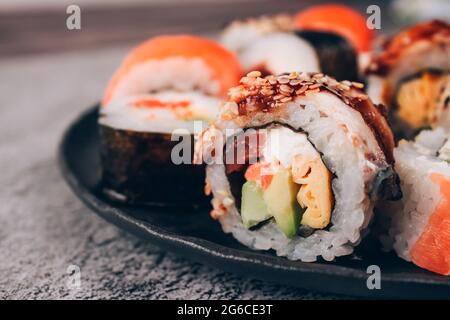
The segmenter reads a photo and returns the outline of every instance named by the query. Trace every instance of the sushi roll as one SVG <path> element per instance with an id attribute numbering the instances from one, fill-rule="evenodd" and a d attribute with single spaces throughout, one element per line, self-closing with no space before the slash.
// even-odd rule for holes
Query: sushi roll
<path id="1" fill-rule="evenodd" d="M 192 165 L 192 152 L 184 154 L 176 154 L 178 161 L 173 156 L 177 145 L 184 142 L 193 149 L 195 124 L 200 125 L 198 131 L 217 115 L 221 100 L 228 88 L 238 83 L 241 72 L 239 63 L 233 54 L 213 41 L 188 35 L 154 37 L 141 44 L 130 52 L 112 78 L 105 92 L 99 113 L 103 175 L 102 188 L 108 196 L 114 199 L 130 203 L 167 203 L 192 205 L 201 202 L 204 197 L 201 191 L 204 174 L 204 169 Z"/>
<path id="2" fill-rule="evenodd" d="M 394 129 L 400 138 L 404 137 L 410 138 L 421 129 L 441 125 L 449 126 L 449 117 L 448 108 L 450 101 L 450 25 L 446 22 L 434 20 L 412 26 L 387 39 L 383 45 L 382 50 L 374 55 L 367 71 L 369 84 L 368 93 L 375 103 L 382 103 L 388 106 Z"/>
<path id="3" fill-rule="evenodd" d="M 241 79 L 241 84 L 229 90 L 230 100 L 223 105 L 220 116 L 201 135 L 196 144 L 195 163 L 207 163 L 206 191 L 213 194 L 211 217 L 219 221 L 224 231 L 231 234 L 239 241 L 250 248 L 262 250 L 274 249 L 279 256 L 285 256 L 293 260 L 314 261 L 319 257 L 329 260 L 352 253 L 371 221 L 374 204 L 380 199 L 397 199 L 401 194 L 398 185 L 398 178 L 393 169 L 393 137 L 383 113 L 360 89 L 362 84 L 347 81 L 341 82 L 319 73 L 299 73 L 262 77 L 260 71 L 254 71 Z"/>
<path id="4" fill-rule="evenodd" d="M 253 18 L 243 21 L 235 21 L 223 31 L 220 41 L 227 47 L 237 53 L 245 72 L 252 70 L 258 70 L 264 75 L 296 71 L 309 72 L 323 72 L 341 80 L 346 79 L 357 80 L 359 76 L 358 71 L 358 58 L 360 48 L 367 49 L 372 38 L 372 32 L 366 28 L 364 18 L 350 8 L 341 6 L 315 6 L 299 13 L 295 16 L 280 15 L 272 17 Z M 348 14 L 340 20 L 329 18 L 341 13 L 342 10 Z M 267 48 L 274 48 L 274 50 L 267 50 Z"/>
<path id="5" fill-rule="evenodd" d="M 220 37 L 220 42 L 226 47 L 239 55 L 244 51 L 249 44 L 269 34 L 279 32 L 284 32 L 288 33 L 293 31 L 293 21 L 292 17 L 286 14 L 277 14 L 279 15 L 254 17 L 243 20 L 237 20 L 232 22 L 225 28 Z"/>
<path id="6" fill-rule="evenodd" d="M 366 22 L 366 17 L 361 14 L 349 6 L 334 4 L 324 4 L 310 7 L 297 13 L 294 18 L 294 25 L 295 29 L 299 30 L 298 35 L 313 44 L 319 55 L 321 70 L 324 73 L 333 76 L 339 80 L 349 79 L 352 80 L 360 78 L 367 65 L 375 36 L 374 30 L 368 28 Z"/>
<path id="7" fill-rule="evenodd" d="M 415 141 L 400 141 L 399 145 L 394 152 L 396 160 L 395 168 L 401 179 L 401 186 L 404 196 L 402 200 L 394 204 L 387 202 L 383 208 L 383 224 L 389 232 L 381 237 L 387 248 L 393 248 L 400 257 L 430 271 L 445 275 L 450 275 L 450 133 L 442 128 L 437 128 L 432 130 L 424 130 L 416 137 Z"/>
<path id="8" fill-rule="evenodd" d="M 280 15 L 271 16 L 263 16 L 256 18 L 251 18 L 241 21 L 233 21 L 221 34 L 220 41 L 223 45 L 237 54 L 244 72 L 248 72 L 252 70 L 257 70 L 261 72 L 265 75 L 276 74 L 298 70 L 309 72 L 318 71 L 320 68 L 318 58 L 314 48 L 311 44 L 295 35 L 294 30 L 293 19 L 290 15 Z M 276 50 L 267 50 L 267 48 L 276 48 Z"/>
<path id="9" fill-rule="evenodd" d="M 369 29 L 367 26 L 365 17 L 350 7 L 344 5 L 330 4 L 325 4 L 311 7 L 297 13 L 294 19 L 294 24 L 296 28 L 303 30 L 311 30 L 334 33 L 340 35 L 349 41 L 356 50 L 361 53 L 365 53 L 370 52 L 375 35 L 373 30 Z"/>

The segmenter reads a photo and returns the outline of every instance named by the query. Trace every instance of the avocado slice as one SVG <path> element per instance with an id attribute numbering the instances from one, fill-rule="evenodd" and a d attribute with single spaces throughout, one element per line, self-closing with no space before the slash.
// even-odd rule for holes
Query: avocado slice
<path id="1" fill-rule="evenodd" d="M 301 218 L 301 214 L 304 210 L 300 206 L 296 200 L 296 196 L 301 186 L 294 183 L 292 179 L 291 174 L 288 169 L 280 168 L 274 176 L 270 185 L 263 193 L 264 202 L 266 203 L 268 211 L 272 214 L 277 224 L 283 232 L 288 238 L 293 238 L 297 233 Z"/>
<path id="2" fill-rule="evenodd" d="M 273 217 L 268 211 L 266 204 L 263 198 L 263 192 L 261 188 L 257 186 L 255 182 L 251 181 L 248 181 L 243 185 L 242 190 L 241 215 L 245 227 L 249 228 L 256 225 L 261 222 Z"/>

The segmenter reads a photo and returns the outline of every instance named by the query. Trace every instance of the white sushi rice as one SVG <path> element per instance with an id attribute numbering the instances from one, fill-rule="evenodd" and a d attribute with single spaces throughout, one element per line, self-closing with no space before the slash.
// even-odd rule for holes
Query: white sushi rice
<path id="1" fill-rule="evenodd" d="M 220 39 L 221 44 L 230 50 L 239 53 L 253 43 L 254 41 L 271 33 L 278 32 L 288 32 L 293 30 L 293 22 L 291 17 L 287 15 L 277 15 L 275 16 L 263 16 L 242 21 L 235 21 L 228 26 L 221 34 Z"/>
<path id="2" fill-rule="evenodd" d="M 173 90 L 164 90 L 157 93 L 134 95 L 115 100 L 106 106 L 101 108 L 100 113 L 99 123 L 116 129 L 129 130 L 140 132 L 148 132 L 175 133 L 176 130 L 184 130 L 192 133 L 206 127 L 208 122 L 215 118 L 218 114 L 221 101 L 219 98 L 208 96 L 198 91 L 181 92 Z M 154 100 L 164 103 L 177 102 L 184 101 L 189 102 L 188 106 L 182 108 L 180 114 L 169 108 L 163 107 L 137 107 L 134 103 L 143 100 Z M 194 125 L 200 126 L 202 127 L 194 127 Z"/>
<path id="3" fill-rule="evenodd" d="M 398 255 L 407 261 L 411 260 L 410 253 L 416 242 L 426 226 L 431 215 L 442 198 L 439 187 L 430 178 L 432 173 L 438 173 L 450 177 L 450 166 L 448 162 L 437 157 L 439 151 L 450 137 L 450 133 L 441 128 L 423 131 L 417 136 L 415 141 L 408 142 L 404 141 L 394 150 L 396 162 L 395 168 L 400 177 L 403 196 L 402 200 L 395 203 L 385 203 L 380 211 L 384 219 L 383 224 L 389 226 L 387 234 L 383 235 L 381 239 L 386 249 L 394 249 Z"/>
<path id="4" fill-rule="evenodd" d="M 203 60 L 199 58 L 188 59 L 183 57 L 173 57 L 159 60 L 151 60 L 141 63 L 135 64 L 127 74 L 123 76 L 117 85 L 111 98 L 113 100 L 132 95 L 155 92 L 163 90 L 172 89 L 178 91 L 186 91 L 199 90 L 209 95 L 218 95 L 220 92 L 220 84 L 214 77 L 211 71 Z"/>
<path id="5" fill-rule="evenodd" d="M 292 18 L 288 16 L 280 15 L 278 16 L 268 17 L 264 16 L 246 21 L 236 21 L 226 28 L 222 34 L 220 40 L 221 43 L 230 50 L 236 53 L 244 71 L 248 72 L 262 67 L 271 74 L 278 74 L 295 71 L 302 72 L 320 72 L 320 67 L 319 60 L 315 49 L 306 41 L 292 33 L 294 29 Z M 276 48 L 276 50 L 266 50 L 269 48 Z"/>
<path id="6" fill-rule="evenodd" d="M 214 196 L 213 205 L 216 209 L 223 203 L 228 211 L 218 218 L 224 231 L 232 234 L 239 241 L 250 248 L 263 250 L 274 249 L 278 255 L 287 257 L 292 260 L 315 261 L 320 256 L 327 260 L 352 253 L 354 246 L 360 242 L 363 230 L 367 227 L 372 217 L 374 200 L 369 198 L 368 192 L 378 171 L 385 168 L 381 165 L 370 161 L 366 157 L 366 153 L 382 154 L 374 135 L 358 112 L 345 104 L 333 94 L 322 92 L 317 94 L 297 98 L 286 106 L 282 113 L 273 116 L 269 114 L 261 114 L 261 117 L 256 117 L 245 127 L 256 127 L 277 121 L 298 130 L 302 130 L 308 134 L 308 139 L 322 155 L 322 159 L 329 170 L 337 176 L 332 180 L 332 187 L 335 203 L 331 219 L 331 226 L 326 230 L 317 230 L 307 238 L 297 236 L 292 239 L 287 239 L 273 221 L 254 231 L 246 229 L 242 223 L 238 208 L 234 204 L 224 165 L 219 163 L 207 165 L 207 181 L 211 188 Z M 210 134 L 221 134 L 227 128 L 237 128 L 236 123 L 229 121 L 218 121 Z M 360 143 L 355 147 L 354 143 L 355 139 L 366 143 Z"/>
<path id="7" fill-rule="evenodd" d="M 117 129 L 129 130 L 141 132 L 149 132 L 172 133 L 177 129 L 180 134 L 187 131 L 191 133 L 202 128 L 195 128 L 200 121 L 200 126 L 205 127 L 207 123 L 216 117 L 219 111 L 221 101 L 218 97 L 220 92 L 220 84 L 213 76 L 211 71 L 202 59 L 198 58 L 171 57 L 166 59 L 156 60 L 150 60 L 135 65 L 120 79 L 108 104 L 101 107 L 99 123 Z M 134 104 L 140 100 L 153 100 L 163 103 L 189 102 L 188 106 L 178 109 L 162 107 L 138 107 Z"/>
<path id="8" fill-rule="evenodd" d="M 285 72 L 290 72 L 294 71 L 303 72 L 320 72 L 319 60 L 314 48 L 309 43 L 293 34 L 285 33 L 272 33 L 267 35 L 262 36 L 258 39 L 252 41 L 251 45 L 242 50 L 239 55 L 239 59 L 244 70 L 251 71 L 262 65 L 270 74 L 281 74 Z M 276 50 L 267 50 L 267 48 L 276 48 Z"/>

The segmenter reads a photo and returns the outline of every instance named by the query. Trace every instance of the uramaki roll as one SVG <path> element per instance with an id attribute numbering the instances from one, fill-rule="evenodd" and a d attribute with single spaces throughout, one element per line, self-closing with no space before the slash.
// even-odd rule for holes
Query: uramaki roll
<path id="1" fill-rule="evenodd" d="M 450 275 L 450 133 L 442 128 L 437 128 L 433 130 L 424 130 L 412 141 L 401 140 L 394 152 L 396 160 L 395 168 L 401 179 L 401 185 L 404 196 L 402 200 L 396 203 L 385 202 L 380 213 L 385 213 L 382 217 L 383 224 L 388 231 L 381 237 L 387 248 L 393 248 L 399 256 L 421 267 L 440 274 Z"/>
<path id="2" fill-rule="evenodd" d="M 299 12 L 294 16 L 284 15 L 264 16 L 231 23 L 223 32 L 221 36 L 221 43 L 237 54 L 245 72 L 252 70 L 259 70 L 263 75 L 272 74 L 278 74 L 295 71 L 310 72 L 322 72 L 341 80 L 348 79 L 356 81 L 359 77 L 359 57 L 369 50 L 373 36 L 373 31 L 367 28 L 364 17 L 349 7 L 337 5 L 326 5 L 322 6 L 314 6 Z"/>
<path id="3" fill-rule="evenodd" d="M 178 154 L 176 161 L 173 157 L 174 147 L 186 140 L 193 151 L 195 123 L 204 126 L 217 115 L 221 100 L 228 88 L 238 82 L 241 71 L 237 60 L 233 54 L 213 41 L 188 35 L 162 36 L 150 39 L 131 51 L 114 75 L 106 90 L 100 111 L 99 120 L 102 146 L 101 153 L 103 169 L 103 186 L 106 194 L 115 199 L 133 203 L 154 203 L 195 205 L 203 201 L 202 184 L 204 177 L 204 169 L 191 164 L 192 152 L 184 148 L 187 154 Z"/>
<path id="4" fill-rule="evenodd" d="M 399 137 L 412 137 L 418 130 L 431 126 L 443 125 L 450 127 L 450 115 L 448 111 L 450 102 L 450 25 L 446 22 L 436 20 L 417 24 L 410 27 L 387 39 L 383 45 L 382 50 L 374 55 L 367 71 L 368 75 L 368 94 L 375 103 L 382 103 L 389 107 L 391 119 L 395 130 Z"/>
<path id="5" fill-rule="evenodd" d="M 380 198 L 397 199 L 401 194 L 393 167 L 393 137 L 382 111 L 359 90 L 361 83 L 341 82 L 319 73 L 296 73 L 262 78 L 260 72 L 254 71 L 241 79 L 241 85 L 230 90 L 230 99 L 223 107 L 219 118 L 204 131 L 196 145 L 196 162 L 206 161 L 207 165 L 206 190 L 213 193 L 211 216 L 220 222 L 224 231 L 232 234 L 240 242 L 254 249 L 274 249 L 278 255 L 295 260 L 314 261 L 320 256 L 327 260 L 351 253 L 371 221 L 374 206 Z"/>

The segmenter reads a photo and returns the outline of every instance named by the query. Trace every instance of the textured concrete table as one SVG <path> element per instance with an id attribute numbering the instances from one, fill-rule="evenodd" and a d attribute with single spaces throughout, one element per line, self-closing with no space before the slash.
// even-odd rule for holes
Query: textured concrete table
<path id="1" fill-rule="evenodd" d="M 115 48 L 62 54 L 2 59 L 0 63 L 0 187 L 0 298 L 21 299 L 107 298 L 188 299 L 260 299 L 325 298 L 320 295 L 297 289 L 246 279 L 186 260 L 161 250 L 110 225 L 91 212 L 74 196 L 61 178 L 56 159 L 57 146 L 63 131 L 78 114 L 98 100 L 110 75 L 127 49 Z M 77 290 L 67 287 L 67 267 L 75 264 L 81 269 L 81 287 Z"/>

